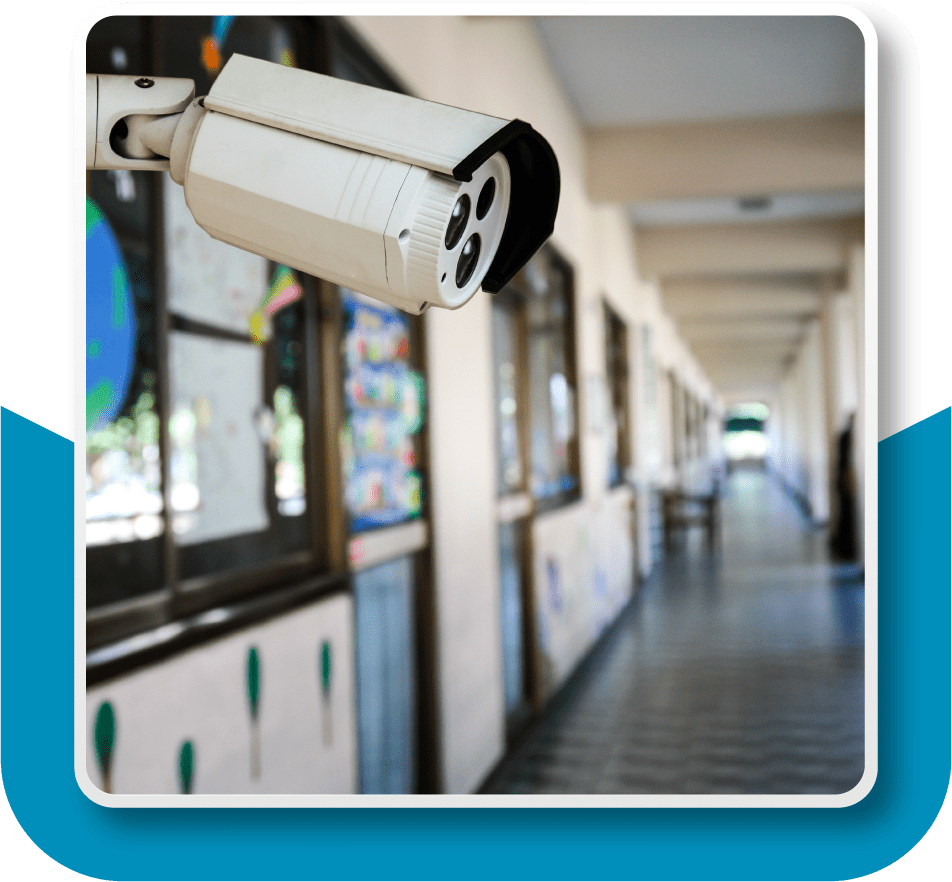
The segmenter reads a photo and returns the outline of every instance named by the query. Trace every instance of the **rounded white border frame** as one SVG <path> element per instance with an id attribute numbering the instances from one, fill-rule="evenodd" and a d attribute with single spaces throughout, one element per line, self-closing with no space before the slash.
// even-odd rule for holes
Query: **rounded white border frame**
<path id="1" fill-rule="evenodd" d="M 839 808 L 859 803 L 872 790 L 878 770 L 878 588 L 876 516 L 865 518 L 866 582 L 865 641 L 865 772 L 859 783 L 848 792 L 834 795 L 499 795 L 464 794 L 387 796 L 359 794 L 268 795 L 250 794 L 204 795 L 106 794 L 91 781 L 86 770 L 85 601 L 85 451 L 75 442 L 75 667 L 74 770 L 79 787 L 91 801 L 106 807 L 318 807 L 605 808 Z M 839 4 L 807 3 L 673 3 L 637 4 L 590 3 L 558 10 L 562 14 L 690 16 L 830 16 L 847 18 L 859 27 L 865 39 L 865 378 L 866 510 L 873 513 L 878 507 L 878 180 L 878 38 L 871 20 L 856 8 Z M 80 192 L 84 192 L 85 168 L 79 165 L 83 154 L 85 41 L 91 26 L 110 15 L 218 14 L 220 6 L 204 3 L 152 3 L 113 5 L 99 8 L 84 17 L 77 29 L 71 62 L 70 149 L 70 238 L 71 278 L 82 286 L 85 274 Z M 84 387 L 85 315 L 70 301 L 70 350 L 72 399 L 67 413 L 72 425 L 70 441 L 83 437 L 85 425 L 76 404 Z M 539 3 L 492 3 L 479 5 L 477 13 L 513 16 L 552 13 Z M 322 13 L 361 16 L 394 14 L 393 8 L 381 3 L 359 3 L 320 9 Z M 241 14 L 299 14 L 300 5 L 238 3 Z"/>

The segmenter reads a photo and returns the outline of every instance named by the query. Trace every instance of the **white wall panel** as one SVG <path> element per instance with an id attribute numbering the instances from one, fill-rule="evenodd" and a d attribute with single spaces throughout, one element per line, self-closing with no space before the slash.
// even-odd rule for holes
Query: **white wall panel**
<path id="1" fill-rule="evenodd" d="M 106 701 L 112 706 L 115 724 L 111 780 L 113 793 L 180 794 L 179 755 L 184 741 L 193 743 L 194 767 L 191 792 L 197 794 L 293 794 L 354 792 L 357 782 L 353 605 L 349 596 L 340 595 L 202 646 L 122 678 L 90 688 L 87 693 L 87 769 L 90 780 L 99 788 L 103 782 L 92 742 L 98 712 Z M 250 709 L 247 665 L 250 648 L 257 649 L 260 673 L 256 736 Z M 321 646 L 326 640 L 331 648 L 330 689 L 325 698 L 321 673 Z M 256 737 L 260 747 L 260 774 L 256 776 L 253 755 Z"/>

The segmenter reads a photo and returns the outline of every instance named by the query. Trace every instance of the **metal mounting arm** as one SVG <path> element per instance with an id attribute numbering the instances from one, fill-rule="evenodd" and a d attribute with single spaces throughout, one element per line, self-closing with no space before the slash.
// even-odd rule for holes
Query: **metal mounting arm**
<path id="1" fill-rule="evenodd" d="M 86 74 L 86 169 L 117 169 L 169 171 L 173 140 L 184 113 L 194 99 L 195 85 L 192 80 L 181 78 L 158 78 Z"/>

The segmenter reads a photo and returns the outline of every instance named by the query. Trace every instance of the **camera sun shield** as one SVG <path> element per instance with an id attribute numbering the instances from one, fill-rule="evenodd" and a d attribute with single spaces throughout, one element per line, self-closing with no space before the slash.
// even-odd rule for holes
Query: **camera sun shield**
<path id="1" fill-rule="evenodd" d="M 466 184 L 491 157 L 501 153 L 510 173 L 508 213 L 500 242 L 483 268 L 482 288 L 492 293 L 502 289 L 553 232 L 560 194 L 560 177 L 557 159 L 549 143 L 524 120 L 507 120 L 238 55 L 231 56 L 204 103 L 210 109 L 432 171 Z"/>

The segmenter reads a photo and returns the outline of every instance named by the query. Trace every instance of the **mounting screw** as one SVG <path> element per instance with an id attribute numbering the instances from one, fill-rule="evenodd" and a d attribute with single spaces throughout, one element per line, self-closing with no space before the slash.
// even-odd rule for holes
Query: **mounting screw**
<path id="1" fill-rule="evenodd" d="M 140 88 L 148 88 L 152 87 L 156 83 L 152 79 L 143 77 L 135 80 L 135 85 Z"/>

